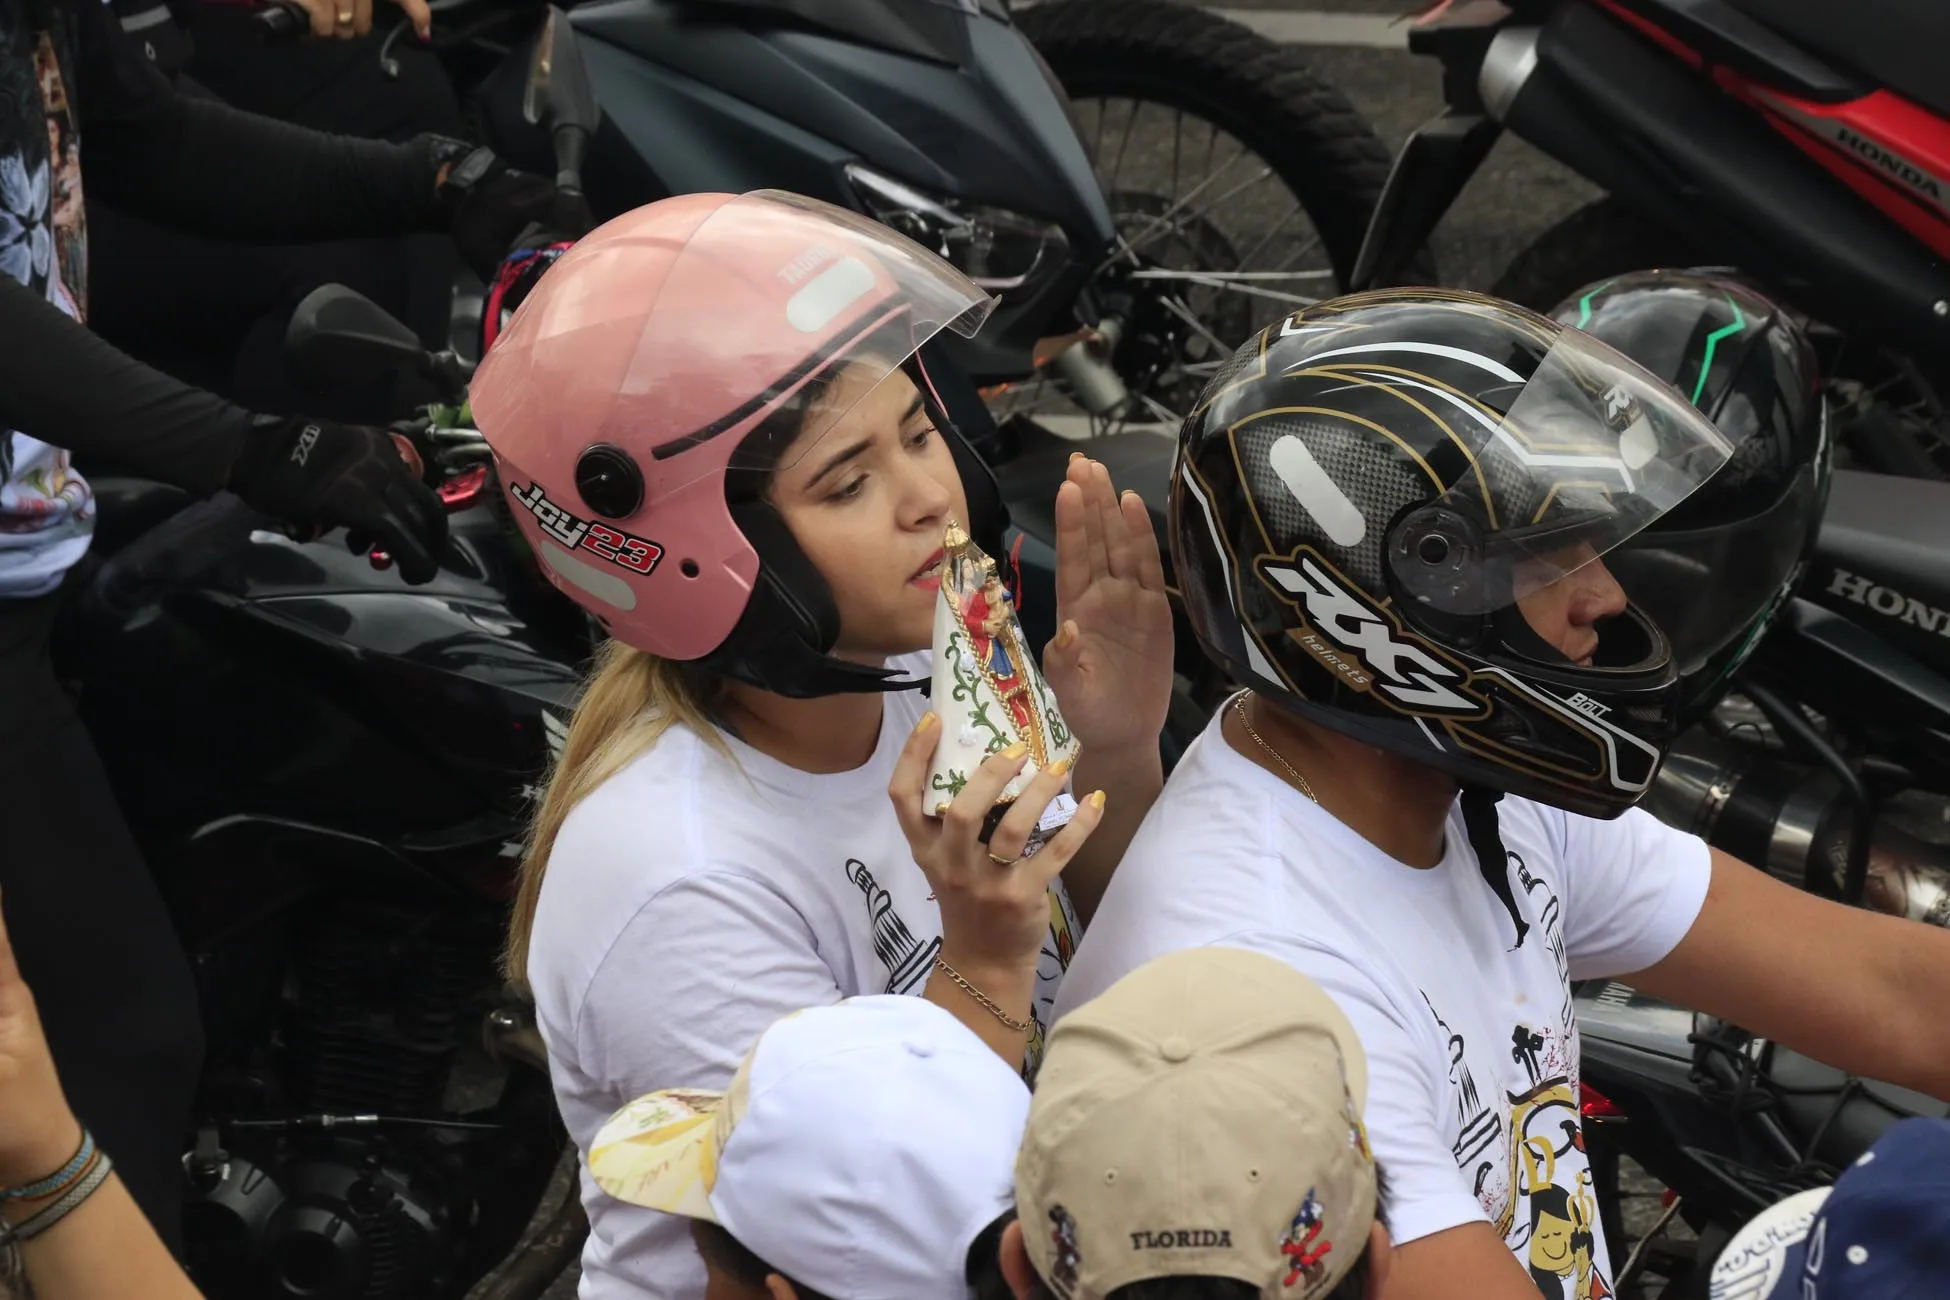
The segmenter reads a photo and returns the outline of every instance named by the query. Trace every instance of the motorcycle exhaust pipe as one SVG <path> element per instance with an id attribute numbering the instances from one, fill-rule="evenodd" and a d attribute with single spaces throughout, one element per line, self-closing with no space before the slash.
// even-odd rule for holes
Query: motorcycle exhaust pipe
<path id="1" fill-rule="evenodd" d="M 1930 251 L 1711 82 L 1592 4 L 1560 5 L 1543 27 L 1507 28 L 1492 40 L 1479 72 L 1479 92 L 1491 116 L 1518 135 L 1677 232 L 1697 231 L 1708 247 L 1785 290 L 1830 323 L 1882 336 L 1917 354 L 1950 344 L 1950 272 Z"/>
<path id="2" fill-rule="evenodd" d="M 1676 741 L 1643 805 L 1662 821 L 1705 838 L 1710 844 L 1798 888 L 1816 886 L 1833 895 L 1841 891 L 1853 821 L 1853 801 L 1832 772 L 1787 762 L 1703 730 L 1693 730 Z M 1862 901 L 1866 909 L 1950 929 L 1950 853 L 1878 820 L 1870 847 Z"/>

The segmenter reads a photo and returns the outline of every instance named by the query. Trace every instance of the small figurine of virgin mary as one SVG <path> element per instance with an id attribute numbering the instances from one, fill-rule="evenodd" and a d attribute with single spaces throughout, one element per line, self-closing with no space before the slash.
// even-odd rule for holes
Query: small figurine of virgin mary
<path id="1" fill-rule="evenodd" d="M 1080 746 L 1063 721 L 1054 698 L 1026 644 L 1008 590 L 997 575 L 995 564 L 956 523 L 948 523 L 943 540 L 944 558 L 934 626 L 934 660 L 930 702 L 942 720 L 942 732 L 929 778 L 936 815 L 943 811 L 984 758 L 1020 741 L 1028 747 L 1029 761 L 1002 794 L 997 807 L 1006 808 L 1045 766 L 1065 758 L 1073 764 Z M 1069 819 L 1066 814 L 1047 829 L 1039 828 L 1038 843 Z M 1073 811 L 1067 792 L 1058 802 Z"/>

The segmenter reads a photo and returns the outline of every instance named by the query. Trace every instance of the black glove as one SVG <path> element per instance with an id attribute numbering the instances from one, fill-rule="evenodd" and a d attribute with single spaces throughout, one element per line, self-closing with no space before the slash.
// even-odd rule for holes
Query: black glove
<path id="1" fill-rule="evenodd" d="M 260 416 L 233 462 L 228 487 L 248 504 L 271 516 L 311 529 L 343 527 L 390 553 L 408 583 L 424 583 L 435 577 L 448 534 L 448 518 L 439 500 L 403 458 L 394 436 L 382 430 L 298 417 Z"/>
<path id="2" fill-rule="evenodd" d="M 468 148 L 453 141 L 437 137 L 429 147 L 436 167 L 452 163 L 451 169 L 436 191 L 451 234 L 464 261 L 485 282 L 491 281 L 497 267 L 517 242 L 534 229 L 552 224 L 559 208 L 553 180 L 510 168 L 486 147 Z"/>

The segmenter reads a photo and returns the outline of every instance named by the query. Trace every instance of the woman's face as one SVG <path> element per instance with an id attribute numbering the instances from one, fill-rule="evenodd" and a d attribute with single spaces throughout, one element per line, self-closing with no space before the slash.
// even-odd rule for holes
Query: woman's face
<path id="1" fill-rule="evenodd" d="M 1573 552 L 1551 557 L 1556 570 L 1572 569 L 1568 573 L 1518 599 L 1519 608 L 1532 631 L 1568 658 L 1583 666 L 1589 666 L 1599 645 L 1599 622 L 1624 612 L 1628 599 L 1614 576 L 1587 544 Z"/>
<path id="2" fill-rule="evenodd" d="M 875 384 L 876 370 L 862 366 L 843 371 L 819 408 L 847 411 L 807 448 L 791 447 L 772 485 L 771 498 L 799 545 L 833 589 L 842 631 L 834 652 L 869 662 L 930 647 L 943 531 L 949 520 L 968 523 L 964 491 L 951 452 L 923 408 L 919 390 L 898 369 Z"/>

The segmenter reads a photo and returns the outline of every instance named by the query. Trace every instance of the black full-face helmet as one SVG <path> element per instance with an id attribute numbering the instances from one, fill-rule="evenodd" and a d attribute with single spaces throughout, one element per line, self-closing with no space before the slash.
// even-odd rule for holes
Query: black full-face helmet
<path id="1" fill-rule="evenodd" d="M 1607 343 L 1674 387 L 1738 445 L 1730 462 L 1680 505 L 1656 520 L 1609 562 L 1670 639 L 1681 684 L 1681 725 L 1710 709 L 1791 596 L 1804 570 L 1818 533 L 1832 465 L 1825 406 L 1812 347 L 1801 326 L 1776 304 L 1734 279 L 1698 271 L 1647 271 L 1588 285 L 1556 308 L 1553 316 Z"/>
<path id="2" fill-rule="evenodd" d="M 1251 339 L 1213 381 L 1184 425 L 1172 486 L 1169 542 L 1191 624 L 1207 653 L 1234 678 L 1304 717 L 1454 775 L 1467 790 L 1520 795 L 1588 815 L 1613 817 L 1639 801 L 1651 783 L 1674 731 L 1680 686 L 1670 639 L 1622 573 L 1623 599 L 1595 565 L 1675 510 L 1734 457 L 1737 444 L 1664 382 L 1592 337 L 1514 305 L 1479 295 L 1418 288 L 1350 296 L 1302 310 Z M 1593 650 L 1568 659 L 1562 629 L 1550 625 L 1555 582 L 1598 584 L 1611 593 Z"/>

